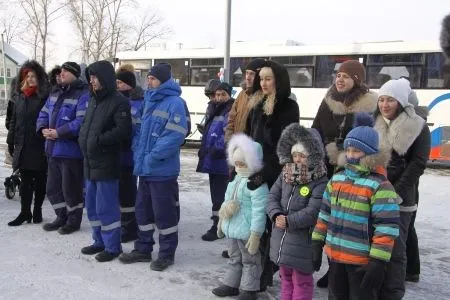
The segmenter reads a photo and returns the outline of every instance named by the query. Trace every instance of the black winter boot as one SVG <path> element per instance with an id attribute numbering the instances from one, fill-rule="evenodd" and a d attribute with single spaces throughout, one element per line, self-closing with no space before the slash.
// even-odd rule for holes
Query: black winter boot
<path id="1" fill-rule="evenodd" d="M 235 296 L 239 295 L 239 289 L 225 285 L 222 285 L 212 290 L 212 293 L 215 295 L 219 297 L 226 297 Z"/>
<path id="2" fill-rule="evenodd" d="M 45 199 L 39 199 L 35 198 L 34 202 L 33 215 L 33 222 L 34 224 L 38 224 L 42 222 L 42 207 L 44 200 Z"/>
<path id="3" fill-rule="evenodd" d="M 219 219 L 220 218 L 216 216 L 212 216 L 211 219 L 213 220 L 213 224 L 211 228 L 203 235 L 202 236 L 202 240 L 207 241 L 214 241 L 218 239 L 217 232 L 217 227 Z"/>
<path id="4" fill-rule="evenodd" d="M 47 231 L 55 231 L 57 230 L 64 225 L 65 225 L 66 221 L 67 220 L 63 220 L 58 217 L 54 220 L 54 221 L 50 223 L 46 223 L 43 227 L 44 230 Z"/>
<path id="5" fill-rule="evenodd" d="M 173 259 L 165 258 L 158 258 L 157 260 L 153 261 L 150 265 L 150 269 L 154 271 L 162 271 L 168 268 L 169 266 L 174 264 L 174 260 Z"/>
<path id="6" fill-rule="evenodd" d="M 81 250 L 82 254 L 89 255 L 91 255 L 99 253 L 105 250 L 104 249 L 103 247 L 96 247 L 92 245 L 91 246 L 87 246 L 82 248 Z"/>
<path id="7" fill-rule="evenodd" d="M 8 223 L 8 226 L 18 226 L 22 225 L 23 222 L 31 223 L 32 218 L 31 207 L 31 201 L 32 199 L 28 197 L 24 197 L 22 194 L 21 199 L 21 211 L 19 215 L 12 221 Z"/>
<path id="8" fill-rule="evenodd" d="M 113 260 L 121 254 L 119 253 L 111 253 L 107 251 L 104 250 L 96 255 L 95 258 L 98 262 L 108 262 Z"/>
<path id="9" fill-rule="evenodd" d="M 129 264 L 139 262 L 151 262 L 152 258 L 152 257 L 151 253 L 143 253 L 137 250 L 133 250 L 129 253 L 124 253 L 119 256 L 119 260 L 123 263 L 125 264 Z"/>

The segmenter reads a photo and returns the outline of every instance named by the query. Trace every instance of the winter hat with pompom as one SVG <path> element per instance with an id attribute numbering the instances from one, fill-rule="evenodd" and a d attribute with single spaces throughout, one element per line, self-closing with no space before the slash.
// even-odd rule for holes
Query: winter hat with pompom
<path id="1" fill-rule="evenodd" d="M 344 148 L 353 147 L 359 149 L 367 155 L 376 154 L 379 150 L 379 137 L 377 131 L 373 127 L 374 123 L 374 119 L 370 114 L 366 113 L 356 113 L 355 116 L 354 127 L 347 135 L 344 141 Z"/>

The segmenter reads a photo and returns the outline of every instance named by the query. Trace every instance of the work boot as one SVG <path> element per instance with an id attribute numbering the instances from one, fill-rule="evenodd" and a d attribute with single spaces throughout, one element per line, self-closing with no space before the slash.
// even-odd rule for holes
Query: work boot
<path id="1" fill-rule="evenodd" d="M 119 256 L 119 261 L 120 261 L 125 264 L 129 264 L 139 262 L 151 262 L 152 258 L 152 257 L 151 253 L 147 254 L 148 253 L 143 253 L 137 250 L 133 250 L 129 253 L 124 253 Z"/>
<path id="2" fill-rule="evenodd" d="M 239 295 L 239 289 L 225 285 L 222 285 L 212 290 L 212 293 L 215 295 L 219 297 L 226 297 L 235 296 Z"/>
<path id="3" fill-rule="evenodd" d="M 87 246 L 82 248 L 81 250 L 82 254 L 89 255 L 91 255 L 99 253 L 103 251 L 104 251 L 104 247 L 97 247 L 93 245 L 89 246 Z"/>

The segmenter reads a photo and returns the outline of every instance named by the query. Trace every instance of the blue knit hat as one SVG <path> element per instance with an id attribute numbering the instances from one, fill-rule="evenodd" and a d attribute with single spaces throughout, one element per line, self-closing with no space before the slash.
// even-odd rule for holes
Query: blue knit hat
<path id="1" fill-rule="evenodd" d="M 171 78 L 171 66 L 167 63 L 159 63 L 152 67 L 149 72 L 148 75 L 154 76 L 156 78 L 162 83 L 166 82 L 167 81 Z"/>
<path id="2" fill-rule="evenodd" d="M 356 113 L 355 116 L 354 127 L 347 135 L 344 141 L 344 149 L 347 149 L 349 147 L 353 147 L 359 149 L 367 155 L 376 154 L 379 150 L 379 137 L 377 131 L 373 129 L 374 121 L 373 117 L 367 113 Z"/>

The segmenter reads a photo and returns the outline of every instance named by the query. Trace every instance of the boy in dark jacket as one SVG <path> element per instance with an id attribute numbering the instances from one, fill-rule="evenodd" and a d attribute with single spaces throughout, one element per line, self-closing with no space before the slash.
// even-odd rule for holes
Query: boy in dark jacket
<path id="1" fill-rule="evenodd" d="M 100 262 L 110 261 L 119 256 L 121 252 L 120 236 L 121 231 L 119 195 L 118 197 L 120 171 L 121 167 L 120 162 L 121 145 L 128 140 L 132 133 L 129 101 L 117 91 L 115 70 L 108 61 L 100 61 L 92 64 L 86 70 L 86 76 L 90 78 L 91 90 L 92 95 L 80 133 L 79 141 L 84 158 L 84 176 L 86 180 L 86 207 L 89 220 L 93 230 L 94 243 L 90 246 L 82 248 L 81 253 L 89 255 L 97 254 L 95 259 Z"/>
<path id="2" fill-rule="evenodd" d="M 277 153 L 280 160 L 280 164 L 284 165 L 283 171 L 271 189 L 267 209 L 267 214 L 274 224 L 270 243 L 271 245 L 270 255 L 273 262 L 280 266 L 281 284 L 281 300 L 300 299 L 313 299 L 313 265 L 311 257 L 311 241 L 310 236 L 312 228 L 316 222 L 322 200 L 322 196 L 328 181 L 327 170 L 324 160 L 325 154 L 320 135 L 315 129 L 306 129 L 297 123 L 293 123 L 284 130 L 280 138 L 277 149 Z"/>

